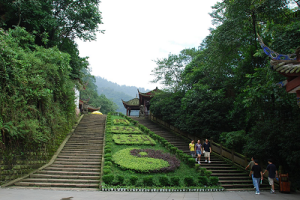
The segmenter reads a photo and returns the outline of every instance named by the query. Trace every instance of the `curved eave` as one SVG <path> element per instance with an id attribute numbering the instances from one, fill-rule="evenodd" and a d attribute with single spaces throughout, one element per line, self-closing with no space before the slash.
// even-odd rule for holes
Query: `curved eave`
<path id="1" fill-rule="evenodd" d="M 272 69 L 284 75 L 289 76 L 300 76 L 300 64 L 299 62 L 295 62 L 291 63 L 285 62 L 271 61 Z"/>

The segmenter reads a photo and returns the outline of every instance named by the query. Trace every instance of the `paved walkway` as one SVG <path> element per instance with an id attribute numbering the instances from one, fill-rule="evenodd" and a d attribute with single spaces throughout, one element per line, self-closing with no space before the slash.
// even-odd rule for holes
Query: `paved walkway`
<path id="1" fill-rule="evenodd" d="M 289 194 L 285 194 L 277 192 L 276 194 L 271 194 L 268 192 L 263 192 L 259 195 L 254 195 L 255 191 L 247 192 L 180 192 L 166 193 L 156 192 L 112 192 L 90 191 L 69 191 L 57 190 L 35 189 L 18 189 L 0 188 L 0 200 L 101 200 L 167 200 L 252 200 L 256 199 L 267 200 L 300 200 L 300 193 Z M 67 198 L 72 197 L 74 198 Z"/>

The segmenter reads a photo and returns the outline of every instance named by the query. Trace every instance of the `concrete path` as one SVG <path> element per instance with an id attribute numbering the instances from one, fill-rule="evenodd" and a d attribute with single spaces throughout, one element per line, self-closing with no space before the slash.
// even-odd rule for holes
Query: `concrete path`
<path id="1" fill-rule="evenodd" d="M 180 192 L 166 193 L 156 192 L 112 192 L 90 191 L 65 191 L 61 190 L 31 189 L 20 189 L 0 188 L 0 200 L 101 200 L 167 200 L 252 200 L 256 199 L 261 200 L 300 200 L 300 193 L 286 194 L 281 193 L 271 194 L 268 192 L 263 192 L 259 195 L 255 195 L 255 191 L 247 192 Z"/>

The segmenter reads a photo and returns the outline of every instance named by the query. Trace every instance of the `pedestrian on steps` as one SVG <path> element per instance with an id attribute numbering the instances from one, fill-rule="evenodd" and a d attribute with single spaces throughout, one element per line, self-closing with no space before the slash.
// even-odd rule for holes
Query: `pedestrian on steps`
<path id="1" fill-rule="evenodd" d="M 208 139 L 206 139 L 204 145 L 203 146 L 204 150 L 203 153 L 204 151 L 205 162 L 207 162 L 207 157 L 208 159 L 208 163 L 211 163 L 210 158 L 211 148 L 210 141 L 209 143 Z"/>
<path id="2" fill-rule="evenodd" d="M 271 186 L 271 192 L 269 193 L 273 194 L 275 193 L 274 184 L 274 179 L 278 177 L 278 173 L 276 167 L 273 163 L 272 159 L 268 159 L 268 165 L 264 173 L 262 174 L 265 174 L 267 170 L 269 172 L 268 179 L 269 183 Z"/>
<path id="3" fill-rule="evenodd" d="M 195 146 L 194 141 L 193 139 L 189 145 L 189 148 L 191 156 L 194 158 L 195 156 Z M 197 159 L 197 158 L 196 157 L 196 159 Z"/>
<path id="4" fill-rule="evenodd" d="M 246 171 L 249 167 L 250 171 L 251 172 L 253 165 L 254 167 L 255 162 L 254 161 L 254 157 L 252 157 L 251 160 L 245 169 Z M 254 187 L 255 189 L 255 186 L 253 176 L 253 172 L 251 175 L 251 173 L 248 175 L 252 177 L 252 179 Z"/>
<path id="5" fill-rule="evenodd" d="M 198 160 L 198 164 L 201 164 L 200 159 L 201 161 L 202 147 L 200 140 L 199 139 L 195 145 L 196 147 L 196 153 Z"/>
<path id="6" fill-rule="evenodd" d="M 254 181 L 253 180 L 254 184 L 255 189 L 256 187 L 256 192 L 255 194 L 259 195 L 260 193 L 259 187 L 260 185 L 261 180 L 263 180 L 263 175 L 261 167 L 258 165 L 258 161 L 256 160 L 254 160 L 255 163 L 250 172 L 249 176 L 251 176 L 252 172 L 253 173 L 253 177 Z"/>

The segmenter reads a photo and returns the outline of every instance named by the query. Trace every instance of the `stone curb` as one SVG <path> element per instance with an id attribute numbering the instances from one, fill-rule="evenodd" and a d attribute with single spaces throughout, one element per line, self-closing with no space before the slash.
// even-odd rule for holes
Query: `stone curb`
<path id="1" fill-rule="evenodd" d="M 2 186 L 2 188 L 10 186 L 17 182 L 19 182 L 24 179 L 29 177 L 31 175 L 51 165 L 55 160 L 64 147 L 66 143 L 72 135 L 74 132 L 76 128 L 80 122 L 84 115 L 81 115 L 81 116 L 77 122 L 75 126 L 66 137 L 64 141 L 62 142 L 60 146 L 54 154 L 50 161 L 48 163 L 41 167 L 28 174 L 16 179 L 9 182 L 0 186 L 0 189 Z"/>

